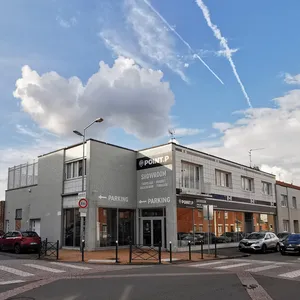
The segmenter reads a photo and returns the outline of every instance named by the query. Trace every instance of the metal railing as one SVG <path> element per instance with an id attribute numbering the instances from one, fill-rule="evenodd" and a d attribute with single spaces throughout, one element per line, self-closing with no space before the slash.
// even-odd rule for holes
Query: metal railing
<path id="1" fill-rule="evenodd" d="M 129 256 L 129 263 L 131 263 L 135 260 L 140 261 L 158 261 L 159 264 L 161 264 L 161 250 L 162 246 L 160 242 L 158 245 L 150 246 L 141 245 L 135 244 L 130 243 Z"/>
<path id="2" fill-rule="evenodd" d="M 38 259 L 45 258 L 53 258 L 57 260 L 58 260 L 59 256 L 59 240 L 58 240 L 55 242 L 49 242 L 47 238 L 43 241 L 42 241 L 40 246 L 38 255 Z"/>

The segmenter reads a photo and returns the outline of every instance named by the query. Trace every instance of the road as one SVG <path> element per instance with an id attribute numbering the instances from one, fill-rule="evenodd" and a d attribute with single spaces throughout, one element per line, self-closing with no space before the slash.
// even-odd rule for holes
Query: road
<path id="1" fill-rule="evenodd" d="M 259 300 L 285 300 L 288 292 L 289 298 L 298 299 L 300 286 L 300 261 L 297 256 L 282 256 L 278 253 L 258 254 L 245 258 L 209 261 L 169 265 L 139 266 L 81 264 L 40 261 L 40 260 L 13 259 L 0 261 L 0 299 L 70 300 L 93 299 L 128 300 L 153 299 L 159 300 L 208 299 Z M 6 281 L 11 283 L 1 284 Z"/>

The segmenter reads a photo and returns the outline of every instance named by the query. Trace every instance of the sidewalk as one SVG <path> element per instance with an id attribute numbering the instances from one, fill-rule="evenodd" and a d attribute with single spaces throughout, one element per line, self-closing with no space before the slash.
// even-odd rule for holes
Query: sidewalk
<path id="1" fill-rule="evenodd" d="M 85 251 L 84 256 L 84 261 L 92 263 L 115 263 L 116 259 L 116 253 L 114 249 L 109 250 L 91 251 Z M 77 250 L 73 250 L 61 249 L 59 252 L 59 261 L 78 262 L 82 262 L 82 256 L 81 252 Z M 132 264 L 143 263 L 143 264 L 150 263 L 158 263 L 158 253 L 152 252 L 148 254 L 144 254 L 140 253 L 136 254 L 133 254 Z M 189 260 L 189 252 L 173 252 L 172 255 L 172 262 L 181 262 Z M 118 254 L 118 262 L 122 264 L 129 264 L 129 249 L 119 249 Z M 192 252 L 191 257 L 191 261 L 196 261 L 216 259 L 215 258 L 214 254 L 204 254 L 201 260 L 201 253 Z M 161 251 L 162 264 L 169 263 L 170 253 Z M 138 255 L 142 256 L 145 259 L 133 259 Z M 150 260 L 150 254 L 156 257 Z"/>

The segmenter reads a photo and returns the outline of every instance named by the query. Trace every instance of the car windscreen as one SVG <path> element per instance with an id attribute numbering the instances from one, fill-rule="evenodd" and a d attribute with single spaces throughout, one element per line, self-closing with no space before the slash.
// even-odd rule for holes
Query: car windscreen
<path id="1" fill-rule="evenodd" d="M 296 241 L 300 240 L 300 234 L 293 234 L 289 236 L 288 241 Z"/>
<path id="2" fill-rule="evenodd" d="M 35 232 L 22 232 L 22 236 L 25 237 L 38 237 L 38 234 Z"/>
<path id="3" fill-rule="evenodd" d="M 280 233 L 276 236 L 279 238 L 283 238 L 288 236 L 290 234 L 286 233 Z"/>
<path id="4" fill-rule="evenodd" d="M 265 237 L 265 233 L 254 233 L 250 234 L 247 238 L 248 239 L 261 239 Z"/>

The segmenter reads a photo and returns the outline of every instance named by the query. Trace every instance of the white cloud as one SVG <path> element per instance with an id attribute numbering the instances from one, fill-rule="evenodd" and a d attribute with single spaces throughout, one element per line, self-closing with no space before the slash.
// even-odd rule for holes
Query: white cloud
<path id="1" fill-rule="evenodd" d="M 161 67 L 165 66 L 180 76 L 184 81 L 188 82 L 188 79 L 184 73 L 184 63 L 187 63 L 181 59 L 176 50 L 176 43 L 170 31 L 156 14 L 141 0 L 125 0 L 125 17 L 115 18 L 116 11 L 112 8 L 104 13 L 111 16 L 108 21 L 103 20 L 102 28 L 99 34 L 106 46 L 116 54 L 128 57 L 133 59 L 140 65 L 145 66 L 145 63 Z"/>
<path id="2" fill-rule="evenodd" d="M 74 16 L 72 17 L 68 20 L 66 20 L 59 16 L 58 17 L 57 15 L 56 20 L 60 26 L 67 29 L 71 27 L 76 25 L 77 24 L 77 20 Z"/>
<path id="3" fill-rule="evenodd" d="M 285 74 L 285 78 L 284 80 L 287 84 L 291 84 L 298 85 L 300 84 L 300 74 L 294 76 L 288 73 Z"/>
<path id="4" fill-rule="evenodd" d="M 213 24 L 211 20 L 210 13 L 207 7 L 202 0 L 196 0 L 197 5 L 199 6 L 201 10 L 209 28 L 213 31 L 214 35 L 219 41 L 222 48 L 223 48 L 221 53 L 226 57 L 229 62 L 235 76 L 245 97 L 250 108 L 252 107 L 252 105 L 249 97 L 242 82 L 238 73 L 236 69 L 236 67 L 232 59 L 232 53 L 236 52 L 236 49 L 233 49 L 233 50 L 229 48 L 228 43 L 225 37 L 223 37 L 221 32 L 217 25 Z"/>
<path id="5" fill-rule="evenodd" d="M 298 154 L 300 147 L 300 110 L 300 89 L 290 91 L 284 95 L 273 100 L 275 105 L 275 108 L 258 108 L 245 110 L 238 120 L 231 124 L 227 123 L 217 123 L 213 124 L 214 128 L 220 130 L 223 134 L 219 141 L 220 145 L 212 145 L 208 145 L 201 143 L 192 145 L 198 148 L 209 153 L 248 165 L 249 165 L 249 149 L 265 148 L 261 150 L 252 152 L 252 163 L 261 167 L 262 170 L 276 174 L 280 180 L 292 181 L 300 186 L 300 157 Z"/>
<path id="6" fill-rule="evenodd" d="M 22 109 L 42 128 L 59 135 L 70 135 L 75 128 L 79 129 L 83 128 L 92 120 L 100 116 L 106 120 L 96 130 L 102 131 L 109 127 L 123 128 L 127 132 L 145 140 L 163 136 L 167 132 L 170 120 L 169 115 L 170 109 L 174 102 L 174 96 L 167 82 L 162 82 L 163 72 L 142 68 L 135 64 L 133 60 L 122 57 L 116 59 L 112 67 L 100 61 L 100 67 L 97 73 L 92 74 L 85 86 L 78 77 L 64 78 L 55 72 L 51 72 L 40 75 L 28 66 L 22 67 L 22 77 L 17 80 L 14 96 L 20 99 Z"/>
<path id="7" fill-rule="evenodd" d="M 197 135 L 204 132 L 206 130 L 201 129 L 191 128 L 176 128 L 174 131 L 176 137 L 183 136 L 190 136 Z"/>

